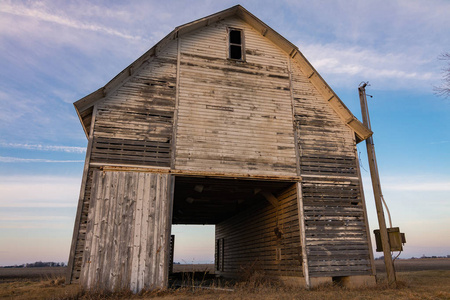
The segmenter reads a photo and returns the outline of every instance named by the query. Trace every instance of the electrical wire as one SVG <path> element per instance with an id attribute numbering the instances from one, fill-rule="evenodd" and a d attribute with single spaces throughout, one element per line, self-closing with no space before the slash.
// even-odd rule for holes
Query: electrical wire
<path id="1" fill-rule="evenodd" d="M 390 226 L 391 229 L 393 227 L 392 223 L 391 216 L 389 209 L 384 199 L 384 197 L 385 196 L 381 195 L 381 199 L 386 209 L 386 213 L 387 212 Z"/>
<path id="2" fill-rule="evenodd" d="M 399 257 L 402 252 L 403 251 L 399 251 L 398 255 L 393 258 L 393 262 Z M 392 253 L 391 256 L 393 253 L 392 251 Z"/>

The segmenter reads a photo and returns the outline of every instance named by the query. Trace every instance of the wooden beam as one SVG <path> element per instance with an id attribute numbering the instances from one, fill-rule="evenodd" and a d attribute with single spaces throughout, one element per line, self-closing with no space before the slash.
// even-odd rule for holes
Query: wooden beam
<path id="1" fill-rule="evenodd" d="M 312 286 L 310 281 L 308 263 L 306 245 L 306 240 L 305 223 L 304 212 L 302 192 L 301 187 L 302 189 L 302 184 L 299 182 L 296 183 L 297 198 L 298 214 L 300 234 L 301 252 L 303 272 L 303 275 L 305 279 L 306 286 L 308 289 Z"/>
<path id="2" fill-rule="evenodd" d="M 263 190 L 259 193 L 264 196 L 264 198 L 268 201 L 276 208 L 278 208 L 279 204 L 279 200 L 270 192 L 265 190 Z"/>
<path id="3" fill-rule="evenodd" d="M 111 164 L 107 165 L 99 163 L 94 164 L 90 165 L 99 167 L 104 171 L 113 171 L 136 172 L 165 173 L 168 173 L 180 176 L 205 177 L 223 178 L 230 179 L 258 180 L 294 182 L 298 182 L 302 180 L 301 176 L 294 176 L 272 175 L 261 175 L 241 173 L 213 172 L 196 171 L 184 170 L 176 170 L 168 168 L 159 168 L 144 166 L 132 166 L 124 167 L 120 165 L 115 165 Z"/>

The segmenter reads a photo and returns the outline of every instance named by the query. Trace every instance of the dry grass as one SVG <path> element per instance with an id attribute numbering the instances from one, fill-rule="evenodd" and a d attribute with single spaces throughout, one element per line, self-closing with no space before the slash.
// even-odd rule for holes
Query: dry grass
<path id="1" fill-rule="evenodd" d="M 0 298 L 5 299 L 86 299 L 90 300 L 109 299 L 232 299 L 329 299 L 337 300 L 346 299 L 450 299 L 450 270 L 426 270 L 422 271 L 397 272 L 399 287 L 395 289 L 387 288 L 384 275 L 379 276 L 377 286 L 373 288 L 357 289 L 348 289 L 333 285 L 323 286 L 310 290 L 284 286 L 277 282 L 266 280 L 262 274 L 256 273 L 252 274 L 244 281 L 227 286 L 218 282 L 200 288 L 186 287 L 174 289 L 154 291 L 145 291 L 135 296 L 128 291 L 118 291 L 114 293 L 94 292 L 82 292 L 77 285 L 65 285 L 62 277 L 50 277 L 35 281 L 20 280 L 14 281 L 0 281 Z M 190 282 L 189 275 L 188 277 L 186 284 Z"/>
<path id="2" fill-rule="evenodd" d="M 72 285 L 65 286 L 65 277 L 56 277 L 52 278 L 43 278 L 40 280 L 21 280 L 19 279 L 15 281 L 7 280 L 9 281 L 0 281 L 0 299 L 70 299 L 70 297 L 75 297 L 80 291 L 78 286 Z"/>

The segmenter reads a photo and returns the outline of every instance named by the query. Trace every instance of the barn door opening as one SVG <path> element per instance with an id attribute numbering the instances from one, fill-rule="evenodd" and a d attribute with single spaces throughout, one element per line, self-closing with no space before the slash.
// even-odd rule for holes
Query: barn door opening
<path id="1" fill-rule="evenodd" d="M 176 176 L 175 181 L 172 225 L 172 234 L 181 228 L 176 225 L 214 225 L 214 235 L 211 231 L 212 248 L 211 255 L 215 259 L 211 266 L 217 276 L 236 277 L 240 269 L 253 266 L 255 261 L 268 273 L 288 275 L 301 275 L 301 254 L 296 187 L 293 182 L 283 181 L 264 181 L 245 178 L 241 179 L 228 179 L 213 177 L 190 177 Z M 186 251 L 179 244 L 179 234 L 175 234 L 175 259 L 178 253 Z"/>
<path id="2" fill-rule="evenodd" d="M 205 265 L 214 263 L 214 239 L 215 225 L 172 225 L 172 234 L 175 238 L 174 249 L 174 262 L 175 266 L 174 270 L 177 271 L 176 265 Z"/>

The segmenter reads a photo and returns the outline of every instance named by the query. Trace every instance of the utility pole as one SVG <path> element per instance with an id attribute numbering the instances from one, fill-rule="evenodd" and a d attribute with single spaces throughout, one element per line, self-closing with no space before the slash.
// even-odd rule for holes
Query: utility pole
<path id="1" fill-rule="evenodd" d="M 391 252 L 388 234 L 381 200 L 382 192 L 377 165 L 374 145 L 372 136 L 368 137 L 366 140 L 366 144 L 369 164 L 372 184 L 380 230 L 380 234 L 382 243 L 382 247 L 389 286 L 395 288 L 396 286 L 396 277 Z M 363 83 L 358 89 L 360 99 L 363 123 L 367 128 L 371 129 L 365 89 L 368 83 Z"/>

